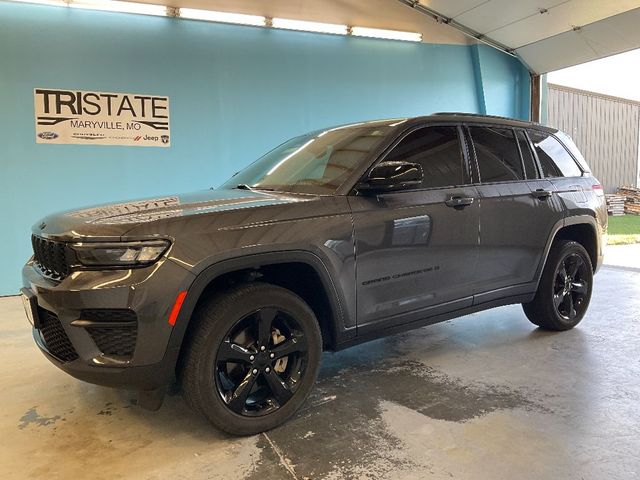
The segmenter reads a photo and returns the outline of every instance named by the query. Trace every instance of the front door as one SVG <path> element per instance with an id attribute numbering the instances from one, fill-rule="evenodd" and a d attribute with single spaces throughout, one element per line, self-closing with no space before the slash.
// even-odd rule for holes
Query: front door
<path id="1" fill-rule="evenodd" d="M 422 319 L 430 315 L 471 305 L 476 282 L 476 271 L 478 242 L 479 209 L 475 187 L 469 185 L 466 157 L 463 153 L 458 126 L 428 126 L 419 128 L 407 134 L 386 156 L 384 161 L 403 160 L 422 164 L 424 174 L 423 184 L 411 190 L 363 196 L 355 195 L 348 197 L 354 220 L 357 282 L 357 312 L 359 332 L 367 331 L 367 327 L 378 328 L 383 321 L 385 327 Z"/>

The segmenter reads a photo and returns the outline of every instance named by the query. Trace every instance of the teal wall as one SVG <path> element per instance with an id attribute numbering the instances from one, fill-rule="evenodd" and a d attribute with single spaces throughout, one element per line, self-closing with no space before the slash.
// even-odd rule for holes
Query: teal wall
<path id="1" fill-rule="evenodd" d="M 172 19 L 0 2 L 0 204 L 2 235 L 0 254 L 0 295 L 17 293 L 20 284 L 20 268 L 30 254 L 30 227 L 37 219 L 50 212 L 90 204 L 206 188 L 218 184 L 271 147 L 296 134 L 334 124 L 369 119 L 428 114 L 435 111 L 468 111 L 526 118 L 528 114 L 529 83 L 526 70 L 517 60 L 485 47 L 409 43 L 283 31 Z M 165 95 L 170 96 L 171 148 L 154 148 L 35 144 L 33 90 L 37 87 Z"/>
<path id="2" fill-rule="evenodd" d="M 504 115 L 524 119 L 529 119 L 530 111 L 530 78 L 528 70 L 517 60 L 487 45 L 479 44 L 470 47 L 472 56 L 478 101 L 479 101 L 479 113 L 491 115 Z M 509 114 L 495 112 L 512 112 Z"/>

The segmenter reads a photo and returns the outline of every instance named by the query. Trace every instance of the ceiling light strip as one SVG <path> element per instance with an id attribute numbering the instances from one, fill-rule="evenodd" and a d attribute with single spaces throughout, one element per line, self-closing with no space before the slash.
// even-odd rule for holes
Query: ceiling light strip
<path id="1" fill-rule="evenodd" d="M 51 6 L 58 6 L 67 7 L 68 5 L 67 1 L 63 0 L 9 0 L 11 1 L 20 3 L 39 4 Z"/>
<path id="2" fill-rule="evenodd" d="M 262 16 L 233 13 L 187 8 L 179 8 L 179 17 L 182 18 L 215 22 L 255 26 L 266 26 L 266 17 Z"/>
<path id="3" fill-rule="evenodd" d="M 349 30 L 347 25 L 334 24 L 304 21 L 280 18 L 273 18 L 271 22 L 271 27 L 282 29 L 303 31 L 319 33 L 323 33 L 341 35 L 347 35 Z"/>
<path id="4" fill-rule="evenodd" d="M 40 4 L 52 6 L 60 6 L 73 8 L 161 16 L 174 16 L 186 19 L 201 20 L 213 22 L 264 27 L 271 27 L 281 29 L 363 37 L 416 42 L 422 42 L 422 34 L 418 33 L 343 25 L 281 18 L 269 18 L 262 16 L 198 9 L 170 7 L 163 5 L 130 2 L 117 0 L 10 0 L 14 2 Z"/>
<path id="5" fill-rule="evenodd" d="M 353 36 L 373 38 L 392 40 L 416 42 L 422 42 L 422 34 L 418 33 L 380 29 L 374 28 L 360 27 L 351 27 L 351 33 Z"/>
<path id="6" fill-rule="evenodd" d="M 113 1 L 97 0 L 73 0 L 68 3 L 69 7 L 74 8 L 94 10 L 147 15 L 162 16 L 166 16 L 167 12 L 167 7 L 163 5 L 140 3 L 112 0 Z"/>

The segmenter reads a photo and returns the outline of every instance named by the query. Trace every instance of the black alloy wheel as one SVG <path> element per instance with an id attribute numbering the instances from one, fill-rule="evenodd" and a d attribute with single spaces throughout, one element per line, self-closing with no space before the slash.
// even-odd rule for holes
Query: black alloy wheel
<path id="1" fill-rule="evenodd" d="M 589 290 L 589 279 L 592 276 L 587 274 L 587 266 L 581 256 L 575 253 L 566 256 L 559 264 L 556 273 L 553 298 L 555 307 L 562 318 L 570 321 L 583 314 L 588 302 L 586 301 Z"/>
<path id="2" fill-rule="evenodd" d="M 573 328 L 582 320 L 587 311 L 591 296 L 593 284 L 593 270 L 590 256 L 582 244 L 571 240 L 556 240 L 552 246 L 549 253 L 539 282 L 537 291 L 532 301 L 523 304 L 523 309 L 528 319 L 533 323 L 544 329 L 561 331 Z"/>
<path id="3" fill-rule="evenodd" d="M 234 286 L 203 300 L 193 314 L 178 372 L 185 400 L 194 408 L 220 429 L 236 435 L 249 435 L 269 430 L 283 423 L 299 409 L 312 389 L 319 370 L 322 351 L 322 338 L 317 317 L 305 301 L 293 292 L 279 286 L 258 282 L 252 282 Z"/>
<path id="4" fill-rule="evenodd" d="M 269 414 L 285 405 L 293 396 L 306 369 L 308 360 L 306 338 L 299 324 L 289 313 L 273 307 L 264 307 L 240 319 L 227 334 L 219 348 L 216 359 L 215 372 L 217 392 L 231 411 L 244 416 L 259 416 Z"/>

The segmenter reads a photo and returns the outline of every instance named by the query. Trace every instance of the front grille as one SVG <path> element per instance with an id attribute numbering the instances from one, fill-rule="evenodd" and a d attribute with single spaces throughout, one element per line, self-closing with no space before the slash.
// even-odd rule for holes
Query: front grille
<path id="1" fill-rule="evenodd" d="M 64 362 L 69 362 L 77 359 L 78 355 L 65 332 L 57 315 L 43 308 L 38 307 L 39 330 L 43 338 L 48 351 L 55 357 Z"/>
<path id="2" fill-rule="evenodd" d="M 137 327 L 88 327 L 87 330 L 93 339 L 97 346 L 104 354 L 128 357 L 132 357 L 135 348 L 137 333 Z"/>
<path id="3" fill-rule="evenodd" d="M 132 357 L 135 349 L 137 337 L 137 317 L 134 311 L 127 309 L 95 309 L 91 310 L 82 310 L 81 319 L 95 323 L 85 328 L 103 354 L 127 357 Z M 98 321 L 102 325 L 97 325 Z"/>
<path id="4" fill-rule="evenodd" d="M 54 279 L 60 280 L 69 275 L 70 271 L 71 256 L 70 251 L 65 243 L 49 240 L 32 234 L 32 243 L 34 254 L 34 260 L 36 265 L 45 275 Z"/>

